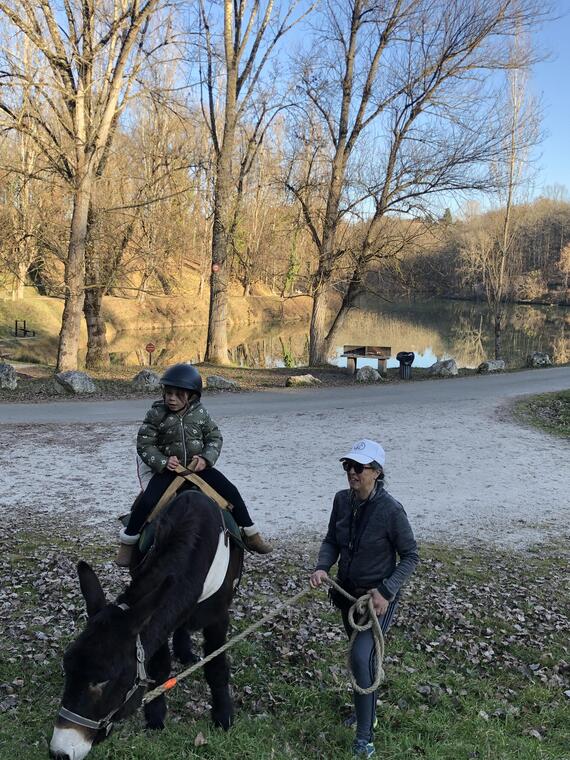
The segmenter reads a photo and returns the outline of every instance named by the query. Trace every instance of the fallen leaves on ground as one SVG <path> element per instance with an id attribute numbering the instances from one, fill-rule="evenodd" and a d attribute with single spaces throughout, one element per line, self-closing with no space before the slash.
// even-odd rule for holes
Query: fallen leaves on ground
<path id="1" fill-rule="evenodd" d="M 502 671 L 517 674 L 521 684 L 534 683 L 551 689 L 552 698 L 566 702 L 570 696 L 570 654 L 563 634 L 569 630 L 568 599 L 564 597 L 564 576 L 569 550 L 543 547 L 539 553 L 507 553 L 487 548 L 445 548 L 427 548 L 419 567 L 404 594 L 396 624 L 406 647 L 387 645 L 385 663 L 391 683 L 401 675 L 419 679 L 415 686 L 416 696 L 396 697 L 394 707 L 405 712 L 418 699 L 422 710 L 429 710 L 442 699 L 460 700 L 468 691 L 457 687 L 457 681 L 491 677 Z M 61 660 L 64 647 L 84 626 L 85 614 L 76 574 L 75 560 L 82 556 L 95 566 L 110 600 L 120 592 L 128 576 L 112 562 L 114 546 L 98 547 L 96 534 L 79 537 L 70 526 L 28 516 L 23 530 L 6 519 L 0 530 L 3 551 L 0 557 L 0 627 L 3 631 L 0 659 L 16 667 L 34 665 L 34 678 L 38 688 L 43 688 L 41 671 L 48 663 Z M 288 608 L 239 647 L 239 654 L 231 650 L 233 674 L 243 684 L 234 697 L 259 720 L 276 711 L 285 701 L 273 684 L 311 682 L 347 694 L 348 680 L 343 655 L 346 639 L 338 614 L 332 610 L 324 591 L 312 592 L 297 608 Z M 284 542 L 269 557 L 249 558 L 233 606 L 230 637 L 306 587 L 319 544 L 313 538 Z M 196 687 L 197 680 L 180 685 L 181 707 L 199 716 L 209 709 L 206 686 Z M 0 713 L 18 709 L 27 685 L 21 677 L 0 684 Z M 507 688 L 497 696 L 500 706 L 492 713 L 481 709 L 481 720 L 518 715 L 514 690 Z M 425 657 L 431 677 L 417 675 L 408 654 L 416 652 Z M 322 654 L 333 646 L 339 651 L 338 664 L 326 663 Z M 539 724 L 528 730 L 539 742 L 545 733 Z M 391 700 L 389 689 L 381 689 L 380 700 Z M 455 683 L 446 683 L 446 674 L 453 674 Z M 57 704 L 60 694 L 50 694 L 50 700 Z"/>

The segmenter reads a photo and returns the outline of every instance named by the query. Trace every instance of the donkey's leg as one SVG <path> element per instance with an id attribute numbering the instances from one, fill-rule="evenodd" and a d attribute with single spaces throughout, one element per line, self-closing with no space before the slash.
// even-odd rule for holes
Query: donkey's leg
<path id="1" fill-rule="evenodd" d="M 150 688 L 154 688 L 167 680 L 170 674 L 171 661 L 168 643 L 165 643 L 149 660 L 147 669 L 149 677 L 155 683 L 151 683 Z M 165 695 L 163 694 L 144 705 L 144 711 L 147 727 L 150 729 L 163 729 L 167 708 Z"/>
<path id="2" fill-rule="evenodd" d="M 195 663 L 200 659 L 198 655 L 196 655 L 192 648 L 192 642 L 188 629 L 182 626 L 174 631 L 173 638 L 173 652 L 175 656 L 182 664 L 186 665 Z"/>
<path id="3" fill-rule="evenodd" d="M 229 729 L 233 721 L 233 706 L 230 694 L 229 683 L 229 665 L 226 655 L 223 653 L 204 666 L 205 677 L 210 688 L 212 697 L 212 709 L 211 713 L 214 723 L 225 730 Z M 220 620 L 204 629 L 204 654 L 207 656 L 225 643 L 229 622 L 229 617 L 227 612 Z"/>

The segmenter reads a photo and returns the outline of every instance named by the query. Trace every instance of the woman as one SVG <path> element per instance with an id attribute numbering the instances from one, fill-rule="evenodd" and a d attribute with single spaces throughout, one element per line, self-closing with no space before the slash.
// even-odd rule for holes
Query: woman
<path id="1" fill-rule="evenodd" d="M 419 560 L 416 542 L 404 509 L 384 488 L 385 452 L 381 445 L 371 440 L 363 439 L 355 443 L 349 453 L 340 460 L 347 475 L 349 488 L 338 492 L 335 496 L 327 533 L 321 545 L 315 570 L 311 576 L 310 583 L 313 588 L 319 587 L 327 577 L 331 567 L 338 561 L 338 583 L 353 596 L 358 597 L 369 592 L 383 633 L 388 631 L 398 604 L 401 588 L 414 570 Z M 377 694 L 354 694 L 356 718 L 356 736 L 353 746 L 354 756 L 369 757 L 374 756 L 373 732 Z M 352 649 L 351 664 L 357 685 L 367 689 L 374 681 L 375 665 L 374 642 L 371 629 L 357 635 Z M 348 635 L 352 633 L 348 618 L 349 601 L 334 591 L 330 596 L 341 612 L 344 625 Z"/>

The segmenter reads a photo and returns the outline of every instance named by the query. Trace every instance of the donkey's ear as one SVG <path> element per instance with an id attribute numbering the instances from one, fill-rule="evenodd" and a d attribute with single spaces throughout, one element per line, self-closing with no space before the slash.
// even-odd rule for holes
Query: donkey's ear
<path id="1" fill-rule="evenodd" d="M 77 566 L 81 590 L 86 603 L 87 611 L 89 617 L 96 615 L 106 604 L 105 596 L 100 583 L 93 569 L 85 561 L 80 561 Z"/>
<path id="2" fill-rule="evenodd" d="M 160 586 L 147 593 L 130 611 L 129 627 L 133 633 L 139 633 L 146 623 L 152 616 L 158 608 L 163 600 L 165 595 L 174 583 L 174 576 L 168 576 L 161 584 Z"/>

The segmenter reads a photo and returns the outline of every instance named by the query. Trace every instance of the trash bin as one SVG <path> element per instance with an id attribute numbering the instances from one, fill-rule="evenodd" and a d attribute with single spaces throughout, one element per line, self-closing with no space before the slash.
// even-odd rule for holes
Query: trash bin
<path id="1" fill-rule="evenodd" d="M 413 352 L 408 352 L 402 351 L 397 354 L 396 357 L 400 364 L 399 375 L 401 379 L 407 380 L 411 379 L 411 370 L 415 355 Z"/>

